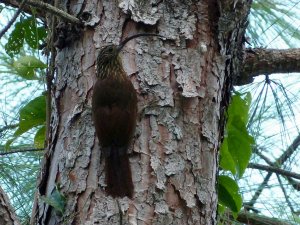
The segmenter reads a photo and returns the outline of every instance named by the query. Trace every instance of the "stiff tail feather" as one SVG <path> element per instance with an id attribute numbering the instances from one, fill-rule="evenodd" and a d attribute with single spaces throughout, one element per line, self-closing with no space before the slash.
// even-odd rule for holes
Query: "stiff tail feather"
<path id="1" fill-rule="evenodd" d="M 106 182 L 107 186 L 106 188 L 106 192 L 113 197 L 124 197 L 126 196 L 132 199 L 134 186 L 133 187 L 132 176 L 129 162 L 129 158 L 126 150 L 124 147 L 112 146 L 106 154 L 105 159 L 105 164 Z"/>

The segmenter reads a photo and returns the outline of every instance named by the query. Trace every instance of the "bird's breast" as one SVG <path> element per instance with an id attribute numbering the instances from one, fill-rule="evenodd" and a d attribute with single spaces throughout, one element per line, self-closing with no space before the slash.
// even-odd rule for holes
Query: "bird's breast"
<path id="1" fill-rule="evenodd" d="M 112 106 L 112 105 L 123 108 L 127 108 L 129 106 L 133 104 L 136 104 L 136 92 L 132 84 L 129 79 L 126 78 L 126 80 L 121 81 L 107 78 L 102 80 L 98 79 L 95 85 L 94 84 L 93 97 L 93 105 L 100 106 Z"/>

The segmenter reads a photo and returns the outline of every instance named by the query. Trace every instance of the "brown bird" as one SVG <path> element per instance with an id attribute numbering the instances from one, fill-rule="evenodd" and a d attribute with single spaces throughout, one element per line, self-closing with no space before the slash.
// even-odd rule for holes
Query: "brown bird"
<path id="1" fill-rule="evenodd" d="M 102 48 L 98 55 L 96 64 L 97 68 L 96 72 L 97 80 L 93 90 L 92 107 L 93 118 L 97 134 L 103 155 L 105 160 L 106 192 L 113 197 L 122 197 L 126 196 L 132 198 L 134 188 L 133 185 L 131 172 L 127 150 L 131 142 L 135 130 L 137 114 L 137 97 L 136 92 L 130 80 L 127 76 L 123 68 L 119 53 L 128 41 L 141 36 L 162 36 L 154 34 L 137 34 L 126 39 L 119 45 L 109 45 Z"/>

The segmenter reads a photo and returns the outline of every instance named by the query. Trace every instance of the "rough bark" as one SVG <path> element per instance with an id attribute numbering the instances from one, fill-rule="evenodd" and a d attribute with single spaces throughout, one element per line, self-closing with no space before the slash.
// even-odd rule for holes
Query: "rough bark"
<path id="1" fill-rule="evenodd" d="M 11 225 L 20 225 L 20 223 L 17 218 L 14 210 L 11 205 L 7 196 L 3 189 L 0 186 L 0 224 Z"/>
<path id="2" fill-rule="evenodd" d="M 83 15 L 90 19 L 80 38 L 57 52 L 56 60 L 57 70 L 52 99 L 51 133 L 49 150 L 46 155 L 39 185 L 40 194 L 50 196 L 58 183 L 67 200 L 63 217 L 42 201 L 37 202 L 34 224 L 212 224 L 216 224 L 217 197 L 216 184 L 218 161 L 218 151 L 224 124 L 223 114 L 229 100 L 231 85 L 231 78 L 238 75 L 242 58 L 243 37 L 251 1 L 191 1 L 130 1 L 126 0 L 114 1 L 102 1 L 92 0 L 79 3 L 61 1 L 59 7 L 73 15 Z M 139 38 L 128 43 L 121 55 L 126 73 L 130 76 L 139 97 L 140 118 L 137 122 L 137 129 L 130 159 L 135 189 L 134 198 L 114 199 L 104 193 L 105 184 L 103 170 L 104 166 L 91 117 L 91 98 L 95 76 L 95 58 L 100 47 L 110 43 L 118 44 L 124 37 L 143 32 L 157 32 L 166 38 L 163 42 L 157 38 Z"/>
<path id="3" fill-rule="evenodd" d="M 260 75 L 267 75 L 275 73 L 291 73 L 300 71 L 300 49 L 284 49 L 286 50 L 272 49 L 257 48 L 253 49 L 248 49 L 245 55 L 245 60 L 243 64 L 243 68 L 239 77 L 236 83 L 238 85 L 242 85 L 247 84 L 252 82 L 254 77 Z"/>

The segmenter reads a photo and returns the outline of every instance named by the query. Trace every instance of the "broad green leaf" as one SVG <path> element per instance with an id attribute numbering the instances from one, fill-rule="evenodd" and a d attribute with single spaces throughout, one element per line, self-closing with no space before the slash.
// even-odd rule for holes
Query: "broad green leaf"
<path id="1" fill-rule="evenodd" d="M 44 146 L 45 140 L 45 136 L 46 126 L 42 126 L 37 132 L 34 138 L 34 144 L 36 148 L 43 148 Z"/>
<path id="2" fill-rule="evenodd" d="M 25 79 L 29 80 L 33 80 L 38 79 L 35 74 L 35 70 L 38 69 L 43 69 L 47 67 L 48 66 L 34 56 L 24 56 L 22 57 L 21 57 L 16 61 L 13 64 L 13 66 L 17 72 L 18 75 Z"/>
<path id="3" fill-rule="evenodd" d="M 17 24 L 16 22 L 15 28 L 10 35 L 7 42 L 4 47 L 7 54 L 11 57 L 12 57 L 20 52 L 21 47 L 22 48 L 24 41 L 24 35 L 25 33 L 21 23 L 19 21 Z"/>
<path id="4" fill-rule="evenodd" d="M 225 138 L 221 146 L 220 153 L 220 166 L 225 170 L 231 171 L 231 173 L 235 175 L 236 173 L 235 162 L 231 155 L 232 154 L 228 151 L 228 147 L 227 138 Z"/>
<path id="5" fill-rule="evenodd" d="M 228 126 L 228 135 L 227 139 L 228 145 L 228 151 L 230 154 L 235 163 L 235 166 L 237 171 L 237 175 L 241 178 L 244 172 L 248 165 L 252 151 L 252 146 L 254 143 L 254 139 L 249 135 L 247 130 L 246 128 L 246 124 L 242 121 L 240 117 L 236 116 L 232 119 L 230 126 Z"/>
<path id="6" fill-rule="evenodd" d="M 240 117 L 241 121 L 242 120 L 246 125 L 248 121 L 248 114 L 251 101 L 251 94 L 248 92 L 245 97 L 246 98 L 243 98 L 238 94 L 233 95 L 231 101 L 230 105 L 228 109 L 228 123 L 230 123 L 232 118 L 233 119 L 236 116 Z"/>
<path id="7" fill-rule="evenodd" d="M 36 98 L 31 101 L 20 110 L 20 116 L 19 129 L 14 133 L 18 135 L 19 135 L 27 131 L 32 128 L 40 125 L 44 125 L 46 118 L 46 100 L 44 95 L 43 95 Z"/>
<path id="8" fill-rule="evenodd" d="M 14 137 L 10 139 L 5 143 L 5 148 L 6 150 L 10 148 L 11 143 L 15 141 L 17 138 L 18 137 Z"/>
<path id="9" fill-rule="evenodd" d="M 250 93 L 247 93 L 243 99 L 239 93 L 233 96 L 230 104 L 228 110 L 228 118 L 226 128 L 226 134 L 220 149 L 220 165 L 222 169 L 226 170 L 231 171 L 233 175 L 238 175 L 239 178 L 241 178 L 249 162 L 251 156 L 252 150 L 252 145 L 254 144 L 254 140 L 248 133 L 246 127 L 248 120 L 248 115 L 251 98 Z"/>
<path id="10" fill-rule="evenodd" d="M 32 17 L 31 17 L 26 20 L 24 20 L 23 25 L 25 35 L 24 36 L 25 40 L 30 47 L 36 49 L 39 47 L 40 41 L 44 40 L 46 37 L 46 31 L 44 27 L 37 27 L 36 24 L 36 19 L 35 19 Z"/>
<path id="11" fill-rule="evenodd" d="M 234 180 L 227 176 L 219 176 L 218 185 L 218 194 L 219 204 L 220 204 L 229 208 L 235 213 L 239 212 L 242 206 L 242 198 L 239 192 L 239 188 L 237 184 Z"/>
<path id="12" fill-rule="evenodd" d="M 46 38 L 46 29 L 43 27 L 37 27 L 37 23 L 35 18 L 34 17 L 30 17 L 28 18 L 23 20 L 16 23 L 14 29 L 10 35 L 8 39 L 8 41 L 5 46 L 5 50 L 9 56 L 13 57 L 13 55 L 15 55 L 19 53 L 21 48 L 23 47 L 24 41 L 25 40 L 28 45 L 32 48 L 36 49 L 38 48 L 40 43 Z"/>
<path id="13" fill-rule="evenodd" d="M 218 204 L 218 208 L 217 211 L 218 209 L 218 214 L 223 214 L 225 212 L 226 208 L 224 205 L 220 204 Z"/>
<path id="14" fill-rule="evenodd" d="M 13 139 L 9 140 L 6 144 L 6 148 L 9 148 L 10 145 L 13 141 L 24 133 L 33 128 L 41 125 L 45 125 L 46 117 L 46 101 L 45 96 L 39 96 L 31 101 L 20 110 L 20 114 L 19 125 L 18 129 L 14 132 Z"/>

